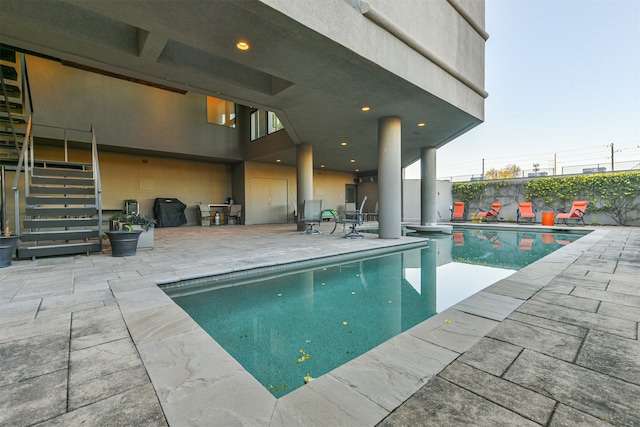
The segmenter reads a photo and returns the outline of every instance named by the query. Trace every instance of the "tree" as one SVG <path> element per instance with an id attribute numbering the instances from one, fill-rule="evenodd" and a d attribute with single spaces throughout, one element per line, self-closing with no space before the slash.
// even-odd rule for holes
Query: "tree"
<path id="1" fill-rule="evenodd" d="M 507 165 L 505 168 L 498 170 L 494 168 L 488 170 L 485 174 L 485 179 L 489 180 L 496 179 L 504 179 L 515 178 L 519 177 L 521 170 L 520 166 L 514 165 Z"/>

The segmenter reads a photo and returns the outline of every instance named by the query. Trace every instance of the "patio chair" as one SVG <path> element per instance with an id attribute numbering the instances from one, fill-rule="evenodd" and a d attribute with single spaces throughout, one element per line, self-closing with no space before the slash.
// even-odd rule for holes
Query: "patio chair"
<path id="1" fill-rule="evenodd" d="M 519 250 L 530 251 L 532 250 L 535 243 L 535 237 L 528 235 L 520 236 L 518 244 Z"/>
<path id="2" fill-rule="evenodd" d="M 303 232 L 306 234 L 320 234 L 320 230 L 314 229 L 314 223 L 319 225 L 322 221 L 322 200 L 304 200 L 303 211 L 303 215 L 299 220 L 309 227 Z"/>
<path id="3" fill-rule="evenodd" d="M 377 221 L 378 219 L 379 206 L 379 202 L 376 202 L 375 205 L 374 211 L 372 212 L 368 212 L 366 213 L 367 221 Z"/>
<path id="4" fill-rule="evenodd" d="M 529 222 L 536 223 L 536 214 L 532 202 L 519 202 L 519 206 L 517 210 L 517 223 L 519 224 L 522 222 Z"/>
<path id="5" fill-rule="evenodd" d="M 462 221 L 462 222 L 466 221 L 467 212 L 466 210 L 466 206 L 464 202 L 454 202 L 453 206 L 451 209 L 451 221 Z"/>
<path id="6" fill-rule="evenodd" d="M 475 215 L 480 218 L 485 218 L 486 221 L 492 220 L 494 221 L 498 221 L 498 217 L 500 210 L 502 206 L 502 202 L 496 202 L 492 203 L 491 208 L 487 211 L 481 210 Z"/>
<path id="7" fill-rule="evenodd" d="M 363 210 L 368 196 L 365 196 L 362 201 L 359 211 L 344 211 L 341 221 L 344 225 L 350 224 L 350 231 L 342 237 L 347 238 L 363 238 L 364 236 L 359 233 L 357 229 L 357 225 L 362 225 L 364 221 L 364 215 Z"/>
<path id="8" fill-rule="evenodd" d="M 242 205 L 240 204 L 234 204 L 229 206 L 229 220 L 233 220 L 233 221 L 236 225 L 241 224 L 242 214 Z"/>
<path id="9" fill-rule="evenodd" d="M 211 224 L 211 220 L 212 216 L 211 213 L 210 208 L 208 205 L 204 204 L 199 204 L 198 206 L 200 215 L 199 218 L 199 224 L 202 226 L 210 226 Z"/>
<path id="10" fill-rule="evenodd" d="M 569 221 L 573 221 L 576 225 L 580 220 L 585 226 L 584 216 L 586 212 L 588 201 L 574 201 L 571 208 L 569 212 L 565 212 L 561 209 L 556 215 L 554 221 L 557 224 L 562 221 L 565 225 L 569 225 Z"/>
<path id="11" fill-rule="evenodd" d="M 453 237 L 454 246 L 464 246 L 465 244 L 465 236 L 463 232 L 454 232 L 452 233 Z"/>

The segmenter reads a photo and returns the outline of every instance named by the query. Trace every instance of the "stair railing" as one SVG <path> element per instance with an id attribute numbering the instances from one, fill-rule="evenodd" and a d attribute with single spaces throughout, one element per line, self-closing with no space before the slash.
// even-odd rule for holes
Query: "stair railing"
<path id="1" fill-rule="evenodd" d="M 94 128 L 92 123 L 91 127 L 92 141 L 91 140 L 92 160 L 92 165 L 93 177 L 95 184 L 95 192 L 96 206 L 98 214 L 98 222 L 99 232 L 98 234 L 101 242 L 103 230 L 102 207 L 102 191 L 101 178 L 98 157 L 97 142 Z"/>
<path id="2" fill-rule="evenodd" d="M 25 194 L 27 197 L 29 194 L 29 169 L 31 168 L 32 162 L 28 161 L 33 157 L 32 150 L 33 139 L 31 135 L 32 125 L 32 116 L 29 115 L 25 136 L 21 151 L 19 156 L 12 188 L 14 192 L 14 201 L 15 219 L 14 226 L 16 235 L 20 235 L 20 201 L 18 185 L 22 169 L 24 168 Z M 18 246 L 20 243 L 18 240 Z"/>

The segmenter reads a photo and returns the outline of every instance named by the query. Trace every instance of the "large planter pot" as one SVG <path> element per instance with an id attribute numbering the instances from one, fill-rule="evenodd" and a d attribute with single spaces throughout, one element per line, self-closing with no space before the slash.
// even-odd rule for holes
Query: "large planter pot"
<path id="1" fill-rule="evenodd" d="M 154 243 L 154 227 L 150 227 L 146 230 L 143 229 L 141 225 L 136 224 L 132 226 L 134 230 L 142 230 L 143 232 L 140 236 L 137 247 L 138 250 L 144 250 L 153 249 Z M 125 223 L 117 221 L 112 221 L 112 230 L 123 230 Z"/>
<path id="2" fill-rule="evenodd" d="M 137 230 L 129 231 L 125 230 L 123 231 L 107 231 L 106 233 L 110 239 L 112 250 L 112 256 L 117 257 L 132 256 L 136 254 L 138 241 L 142 230 Z"/>
<path id="3" fill-rule="evenodd" d="M 10 266 L 14 250 L 17 242 L 20 237 L 21 236 L 15 235 L 11 236 L 0 236 L 0 268 L 6 267 Z"/>

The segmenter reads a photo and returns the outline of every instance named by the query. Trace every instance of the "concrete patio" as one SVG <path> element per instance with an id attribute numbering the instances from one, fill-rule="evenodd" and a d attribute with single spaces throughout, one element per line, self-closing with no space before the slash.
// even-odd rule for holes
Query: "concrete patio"
<path id="1" fill-rule="evenodd" d="M 640 344 L 638 340 L 640 312 L 640 228 L 599 227 L 587 235 L 341 367 L 282 398 L 275 399 L 158 288 L 159 284 L 256 268 L 274 268 L 285 263 L 419 244 L 419 239 L 378 240 L 373 234 L 358 240 L 346 240 L 328 233 L 333 226 L 322 224 L 322 235 L 312 236 L 296 233 L 294 225 L 157 228 L 155 248 L 127 258 L 113 258 L 107 248 L 104 254 L 19 261 L 0 271 L 0 425 L 172 425 L 340 426 L 453 425 L 590 425 L 640 426 Z"/>

